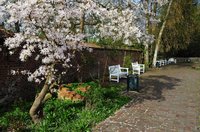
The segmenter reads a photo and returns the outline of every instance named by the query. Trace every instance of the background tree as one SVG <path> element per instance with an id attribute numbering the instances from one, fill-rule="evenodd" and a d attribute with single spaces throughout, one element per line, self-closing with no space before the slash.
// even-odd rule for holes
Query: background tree
<path id="1" fill-rule="evenodd" d="M 161 8 L 168 3 L 168 0 L 138 0 L 140 1 L 136 0 L 135 0 L 135 4 L 136 2 L 140 7 L 140 11 L 141 9 L 144 14 L 145 14 L 146 18 L 143 20 L 145 20 L 145 24 L 146 24 L 145 28 L 148 34 L 155 35 L 155 31 L 157 23 L 161 22 L 160 21 L 159 17 L 160 15 L 159 16 L 160 10 Z M 144 61 L 147 67 L 148 67 L 150 63 L 149 60 L 149 56 L 151 56 L 151 52 L 149 51 L 151 51 L 153 47 L 152 45 L 153 39 L 150 40 L 152 41 L 144 41 L 142 42 L 144 46 Z"/>
<path id="2" fill-rule="evenodd" d="M 161 50 L 162 48 L 162 52 L 167 53 L 165 52 L 171 51 L 171 56 L 175 55 L 176 51 L 183 49 L 186 49 L 189 45 L 192 37 L 193 32 L 197 32 L 194 30 L 196 30 L 195 19 L 196 5 L 194 0 L 178 0 L 180 1 L 175 0 L 172 6 L 171 11 L 168 18 L 165 30 L 164 30 L 161 43 L 162 43 Z"/>
<path id="3" fill-rule="evenodd" d="M 155 44 L 155 48 L 154 53 L 152 66 L 155 67 L 156 66 L 156 62 L 158 53 L 161 40 L 161 38 L 163 33 L 164 27 L 165 29 L 166 24 L 169 14 L 172 4 L 173 0 L 170 0 L 169 5 L 168 5 L 166 14 L 164 18 L 164 20 L 161 27 L 159 32 L 158 37 L 156 40 Z"/>
<path id="4" fill-rule="evenodd" d="M 153 62 L 153 66 L 155 66 L 156 61 L 159 50 L 159 48 L 161 52 L 166 52 L 170 50 L 172 51 L 171 54 L 171 56 L 173 56 L 173 52 L 179 49 L 182 49 L 187 47 L 190 41 L 192 31 L 194 28 L 193 29 L 194 23 L 193 18 L 195 6 L 194 2 L 196 2 L 193 0 L 172 0 L 174 1 L 170 1 L 171 3 L 171 7 L 169 3 L 168 7 L 162 9 L 166 10 L 166 12 L 161 12 L 161 14 L 166 14 L 161 17 L 162 22 L 160 26 L 160 30 L 157 36 L 158 36 L 155 44 L 155 48 Z"/>
<path id="5" fill-rule="evenodd" d="M 179 5 L 186 6 L 183 8 L 185 9 L 181 11 L 182 15 L 182 17 L 173 24 L 169 24 L 166 29 L 168 31 L 172 32 L 172 35 L 170 35 L 167 37 L 165 37 L 167 33 L 164 33 L 163 38 L 164 44 L 167 40 L 167 43 L 163 45 L 162 50 L 167 53 L 165 54 L 168 56 L 177 56 L 184 57 L 199 56 L 197 51 L 199 51 L 196 49 L 199 49 L 198 43 L 199 29 L 199 12 L 198 1 L 196 0 L 191 0 L 181 4 Z M 175 39 L 174 42 L 172 42 L 173 39 Z M 172 18 L 170 19 L 174 19 L 176 18 Z M 179 38 L 177 39 L 174 38 Z"/>
<path id="6" fill-rule="evenodd" d="M 160 7 L 164 4 L 165 4 L 165 1 L 158 1 L 146 0 L 142 0 L 141 3 L 146 15 L 146 29 L 148 33 L 154 35 L 154 32 L 155 26 L 158 22 L 159 24 L 159 20 L 157 16 L 157 13 Z M 153 46 L 148 43 L 144 43 L 144 61 L 146 65 L 147 69 L 148 68 L 150 63 L 149 60 L 151 59 L 149 59 L 151 54 L 150 50 Z"/>

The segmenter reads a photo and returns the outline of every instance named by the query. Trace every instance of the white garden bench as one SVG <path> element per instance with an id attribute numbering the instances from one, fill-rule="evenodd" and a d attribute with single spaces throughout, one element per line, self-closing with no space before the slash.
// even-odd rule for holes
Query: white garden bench
<path id="1" fill-rule="evenodd" d="M 174 58 L 169 58 L 168 61 L 169 64 L 173 63 L 176 64 L 176 59 Z"/>
<path id="2" fill-rule="evenodd" d="M 109 79 L 110 81 L 114 81 L 119 82 L 119 79 L 123 77 L 125 77 L 125 79 L 128 75 L 128 68 L 121 67 L 120 65 L 111 65 L 113 66 L 109 66 L 108 70 L 109 68 Z"/>
<path id="3" fill-rule="evenodd" d="M 164 66 L 168 64 L 169 64 L 167 60 L 168 59 L 159 59 L 161 60 L 157 60 L 156 63 L 156 67 L 159 67 Z"/>
<path id="4" fill-rule="evenodd" d="M 145 72 L 145 65 L 144 64 L 140 64 L 137 62 L 133 62 L 135 63 L 131 63 L 133 72 L 133 74 L 141 75 L 140 74 Z"/>

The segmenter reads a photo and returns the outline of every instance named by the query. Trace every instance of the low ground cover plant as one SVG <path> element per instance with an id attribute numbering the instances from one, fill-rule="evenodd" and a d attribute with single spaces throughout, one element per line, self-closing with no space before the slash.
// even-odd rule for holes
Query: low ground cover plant
<path id="1" fill-rule="evenodd" d="M 118 109 L 131 100 L 129 98 L 122 95 L 120 91 L 123 91 L 124 86 L 120 85 L 110 85 L 106 87 L 102 87 L 97 83 L 89 82 L 82 85 L 86 86 L 90 86 L 90 89 L 84 94 L 85 98 L 84 101 L 80 101 L 64 100 L 58 99 L 55 97 L 48 99 L 44 105 L 43 113 L 45 118 L 38 124 L 33 124 L 29 116 L 28 111 L 31 104 L 26 102 L 22 102 L 18 104 L 13 105 L 9 111 L 5 112 L 1 112 L 0 119 L 0 129 L 6 131 L 9 129 L 12 130 L 23 131 L 27 130 L 32 131 L 30 130 L 39 131 L 63 131 L 61 130 L 70 131 L 91 131 L 92 127 L 97 123 L 103 120 L 112 114 Z M 71 85 L 71 89 L 75 89 L 76 84 Z"/>

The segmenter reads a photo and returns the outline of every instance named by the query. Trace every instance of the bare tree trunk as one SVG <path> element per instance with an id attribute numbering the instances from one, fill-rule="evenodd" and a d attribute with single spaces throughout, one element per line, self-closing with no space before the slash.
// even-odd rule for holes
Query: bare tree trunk
<path id="1" fill-rule="evenodd" d="M 107 55 L 104 67 L 103 76 L 102 82 L 104 85 L 106 74 L 106 73 L 108 65 L 108 57 Z"/>
<path id="2" fill-rule="evenodd" d="M 84 33 L 85 20 L 85 14 L 83 13 L 80 20 L 80 32 L 83 33 Z"/>
<path id="3" fill-rule="evenodd" d="M 48 83 L 49 79 L 48 78 L 45 82 L 45 83 L 41 91 L 37 97 L 35 99 L 29 111 L 29 113 L 31 117 L 33 122 L 36 123 L 40 122 L 42 114 L 41 112 L 41 108 L 43 103 L 43 101 L 45 97 L 45 96 L 47 93 L 49 89 L 50 84 Z"/>
<path id="4" fill-rule="evenodd" d="M 149 45 L 147 44 L 144 45 L 145 47 L 144 51 L 145 49 L 144 54 L 144 63 L 146 68 L 148 69 L 149 67 Z"/>
<path id="5" fill-rule="evenodd" d="M 162 35 L 165 27 L 166 25 L 167 20 L 171 7 L 173 0 L 170 0 L 167 10 L 167 13 L 166 13 L 164 21 L 161 28 L 156 42 L 155 49 L 154 53 L 152 66 L 155 67 L 156 65 L 157 56 L 159 49 L 160 44 Z"/>
<path id="6" fill-rule="evenodd" d="M 126 55 L 127 57 L 126 51 L 124 51 L 123 64 L 124 67 L 125 65 L 126 61 L 125 63 L 126 59 Z"/>
<path id="7" fill-rule="evenodd" d="M 149 68 L 149 46 L 145 41 L 144 43 L 144 47 L 145 45 L 144 50 L 144 63 L 146 68 Z M 150 14 L 147 13 L 146 16 L 147 21 L 146 24 L 146 30 L 149 34 L 153 33 L 151 32 L 150 23 Z M 148 3 L 151 1 L 147 0 L 145 1 Z M 146 9 L 148 8 L 147 6 Z"/>

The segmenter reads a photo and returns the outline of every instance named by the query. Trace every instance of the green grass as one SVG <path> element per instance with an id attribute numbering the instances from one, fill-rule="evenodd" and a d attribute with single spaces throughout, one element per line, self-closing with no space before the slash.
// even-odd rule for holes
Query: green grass
<path id="1" fill-rule="evenodd" d="M 23 105 L 27 107 L 21 107 L 22 103 L 19 105 L 14 105 L 10 111 L 2 113 L 0 117 L 0 127 L 4 130 L 11 128 L 15 129 L 19 131 L 27 130 L 31 131 L 61 131 L 66 130 L 64 131 L 74 132 L 91 131 L 91 128 L 95 126 L 99 122 L 105 119 L 109 116 L 113 114 L 114 112 L 125 104 L 130 101 L 130 98 L 121 95 L 120 93 L 124 87 L 122 86 L 116 86 L 101 87 L 98 83 L 90 82 L 86 84 L 92 86 L 86 95 L 86 100 L 83 102 L 78 102 L 64 101 L 53 98 L 47 101 L 44 106 L 44 118 L 40 124 L 36 125 L 32 124 L 31 120 L 28 114 L 28 111 L 31 105 Z"/>
<path id="2" fill-rule="evenodd" d="M 4 111 L 0 111 L 0 131 L 7 131 L 9 130 L 22 131 L 26 129 L 27 129 L 27 124 L 31 124 L 31 119 L 28 113 L 29 109 L 31 105 L 31 103 L 22 101 L 17 101 L 19 102 L 15 103 L 10 107 L 9 106 L 7 110 L 6 113 L 4 109 Z"/>

